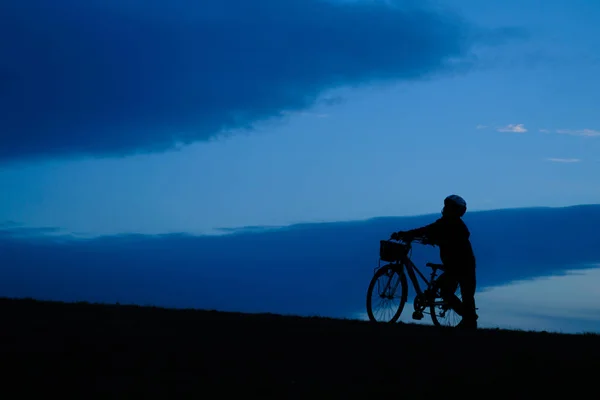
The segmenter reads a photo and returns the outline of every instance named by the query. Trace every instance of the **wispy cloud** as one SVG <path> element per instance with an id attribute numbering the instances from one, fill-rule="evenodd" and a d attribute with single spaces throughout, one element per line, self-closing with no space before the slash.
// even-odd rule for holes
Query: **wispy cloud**
<path id="1" fill-rule="evenodd" d="M 36 237 L 43 236 L 60 235 L 65 233 L 58 228 L 54 227 L 27 227 L 13 221 L 6 221 L 0 223 L 0 238 L 5 237 Z"/>
<path id="2" fill-rule="evenodd" d="M 508 126 L 496 128 L 498 132 L 509 132 L 522 133 L 527 132 L 527 130 L 524 126 L 524 124 L 509 124 Z"/>
<path id="3" fill-rule="evenodd" d="M 581 159 L 575 158 L 547 158 L 546 160 L 551 162 L 562 163 L 576 163 L 581 162 Z"/>
<path id="4" fill-rule="evenodd" d="M 553 133 L 569 135 L 575 136 L 594 137 L 600 137 L 600 130 L 588 129 L 558 129 L 552 130 L 543 128 L 539 128 L 538 131 L 545 134 Z M 511 124 L 501 127 L 495 127 L 496 131 L 501 132 L 508 132 L 523 133 L 529 131 L 524 126 L 524 124 Z M 480 124 L 476 126 L 476 129 L 483 129 L 489 126 Z"/>
<path id="5" fill-rule="evenodd" d="M 600 136 L 600 130 L 586 129 L 575 130 L 571 129 L 560 129 L 555 131 L 557 132 L 555 133 L 564 134 L 577 136 L 594 137 Z"/>
<path id="6" fill-rule="evenodd" d="M 92 156 L 117 156 L 141 152 L 166 151 L 177 145 L 210 140 L 224 131 L 251 128 L 258 122 L 279 116 L 282 111 L 305 111 L 330 89 L 378 82 L 428 79 L 442 73 L 468 70 L 473 62 L 471 51 L 477 45 L 494 46 L 507 38 L 522 39 L 509 29 L 488 30 L 473 25 L 456 16 L 423 6 L 392 6 L 380 1 L 347 2 L 316 0 L 176 0 L 151 2 L 114 0 L 93 1 L 3 0 L 0 4 L 0 36 L 11 40 L 0 40 L 0 161 L 35 157 Z"/>
<path id="7" fill-rule="evenodd" d="M 318 113 L 303 111 L 283 111 L 279 113 L 281 114 L 279 115 L 286 115 L 293 116 L 291 115 L 305 116 L 319 118 L 328 118 L 330 114 L 324 113 Z"/>

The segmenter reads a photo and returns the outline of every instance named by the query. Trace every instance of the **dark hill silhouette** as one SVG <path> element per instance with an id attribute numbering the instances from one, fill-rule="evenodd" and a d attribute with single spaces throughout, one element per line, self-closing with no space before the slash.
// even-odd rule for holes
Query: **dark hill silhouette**
<path id="1" fill-rule="evenodd" d="M 86 240 L 69 240 L 28 235 L 14 236 L 8 228 L 0 238 L 0 294 L 7 296 L 74 301 L 82 300 L 113 303 L 149 304 L 172 307 L 189 307 L 248 312 L 271 312 L 287 314 L 341 317 L 363 311 L 366 288 L 377 263 L 379 239 L 387 239 L 392 231 L 420 226 L 433 221 L 439 214 L 416 217 L 385 217 L 352 222 L 303 224 L 277 229 L 244 229 L 222 236 L 157 235 L 119 235 Z M 600 204 L 560 208 L 530 208 L 467 213 L 465 219 L 469 226 L 478 262 L 478 290 L 516 280 L 561 273 L 567 268 L 582 268 L 600 261 L 600 237 L 597 232 L 600 221 Z M 418 265 L 439 260 L 437 249 L 416 247 L 412 258 Z"/>
<path id="2" fill-rule="evenodd" d="M 2 381 L 0 392 L 4 398 L 182 398 L 370 399 L 382 394 L 411 399 L 436 399 L 457 397 L 462 399 L 563 398 L 594 397 L 597 390 L 597 373 L 600 367 L 600 337 L 593 335 L 565 335 L 492 330 L 464 332 L 407 324 L 387 325 L 319 318 L 305 318 L 136 307 L 56 303 L 1 299 L 2 323 L 0 338 Z"/>

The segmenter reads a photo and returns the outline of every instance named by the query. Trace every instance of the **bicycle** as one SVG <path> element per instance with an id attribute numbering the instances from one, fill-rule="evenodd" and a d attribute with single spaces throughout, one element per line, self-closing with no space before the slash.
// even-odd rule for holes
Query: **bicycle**
<path id="1" fill-rule="evenodd" d="M 380 303 L 386 300 L 393 300 L 399 298 L 399 303 L 392 313 L 392 317 L 385 320 L 390 323 L 395 323 L 399 318 L 407 301 L 408 293 L 407 273 L 410 278 L 416 293 L 413 303 L 414 310 L 412 319 L 421 320 L 424 313 L 429 313 L 432 321 L 435 326 L 447 325 L 453 327 L 459 323 L 461 318 L 447 303 L 441 296 L 440 289 L 436 284 L 437 272 L 445 270 L 442 264 L 429 263 L 425 265 L 433 270 L 428 280 L 410 258 L 412 251 L 412 241 L 395 242 L 390 240 L 380 240 L 380 254 L 378 266 L 375 270 L 367 291 L 367 312 L 370 322 L 380 322 L 384 320 L 376 318 L 373 308 L 372 294 L 377 286 L 377 295 L 380 299 Z M 416 275 L 415 271 L 427 285 L 426 289 L 422 290 Z M 382 290 L 379 290 L 380 286 L 378 283 L 381 277 L 384 282 Z M 430 244 L 422 240 L 414 240 L 415 243 Z M 396 296 L 399 285 L 401 290 L 400 296 Z M 389 263 L 382 266 L 382 261 Z M 461 299 L 457 289 L 456 295 Z"/>

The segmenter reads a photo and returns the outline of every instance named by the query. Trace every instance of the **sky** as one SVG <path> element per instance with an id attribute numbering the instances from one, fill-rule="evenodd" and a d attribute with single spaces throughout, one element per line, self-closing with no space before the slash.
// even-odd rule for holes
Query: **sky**
<path id="1" fill-rule="evenodd" d="M 600 5 L 592 1 L 437 1 L 433 2 L 269 0 L 250 5 L 243 0 L 209 1 L 77 1 L 9 0 L 1 3 L 0 34 L 19 39 L 0 42 L 0 184 L 0 219 L 31 227 L 57 227 L 66 231 L 94 235 L 124 233 L 214 232 L 217 228 L 361 219 L 383 215 L 411 215 L 437 212 L 445 195 L 456 192 L 466 198 L 471 210 L 598 203 L 600 188 L 595 182 L 600 169 L 599 68 Z"/>
<path id="2" fill-rule="evenodd" d="M 3 241 L 3 230 L 44 233 L 64 232 L 89 237 L 136 234 L 219 234 L 243 227 L 286 226 L 291 224 L 364 220 L 384 216 L 409 216 L 439 213 L 444 197 L 454 192 L 466 198 L 470 211 L 543 206 L 557 207 L 600 203 L 600 111 L 600 54 L 600 3 L 592 0 L 263 0 L 253 3 L 243 0 L 5 0 L 0 3 L 0 36 L 0 69 L 0 250 L 11 250 Z M 488 308 L 501 303 L 506 324 L 575 329 L 598 325 L 568 322 L 568 314 L 595 297 L 585 280 L 598 281 L 597 271 L 583 278 L 579 275 L 488 288 L 481 299 Z M 512 298 L 535 282 L 534 294 L 566 286 L 581 301 L 550 317 L 511 311 Z"/>

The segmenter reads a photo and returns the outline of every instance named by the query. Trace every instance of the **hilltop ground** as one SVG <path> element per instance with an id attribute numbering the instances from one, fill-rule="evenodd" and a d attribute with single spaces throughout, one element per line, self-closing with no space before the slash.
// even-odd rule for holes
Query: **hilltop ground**
<path id="1" fill-rule="evenodd" d="M 595 396 L 600 365 L 600 335 L 569 335 L 493 330 L 465 332 L 409 324 L 379 325 L 357 321 L 242 314 L 192 310 L 172 310 L 149 307 L 59 303 L 28 300 L 0 299 L 2 318 L 1 338 L 2 398 L 15 398 L 35 395 L 86 398 L 177 397 L 234 398 L 370 398 L 374 395 L 389 393 L 395 398 L 431 398 L 435 395 L 464 398 L 483 398 L 508 396 L 512 399 L 549 394 L 554 396 L 583 394 Z"/>

